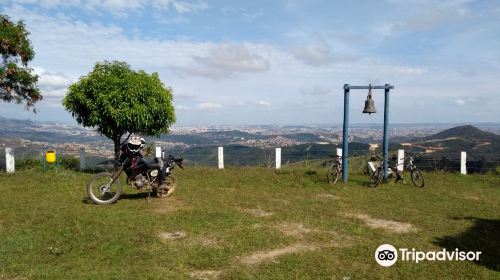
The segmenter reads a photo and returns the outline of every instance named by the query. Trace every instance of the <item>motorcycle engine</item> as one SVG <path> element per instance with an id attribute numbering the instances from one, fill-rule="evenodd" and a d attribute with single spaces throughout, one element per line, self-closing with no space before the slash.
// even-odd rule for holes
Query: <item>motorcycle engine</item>
<path id="1" fill-rule="evenodd" d="M 148 187 L 149 185 L 149 183 L 146 177 L 145 177 L 141 174 L 140 174 L 136 176 L 132 182 L 132 185 L 138 189 L 142 189 Z"/>

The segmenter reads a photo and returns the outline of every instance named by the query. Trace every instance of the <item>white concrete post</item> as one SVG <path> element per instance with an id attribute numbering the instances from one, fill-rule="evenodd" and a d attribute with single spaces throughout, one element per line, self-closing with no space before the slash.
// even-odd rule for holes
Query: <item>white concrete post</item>
<path id="1" fill-rule="evenodd" d="M 404 151 L 403 149 L 399 149 L 398 152 L 397 166 L 397 170 L 402 171 L 404 170 Z"/>
<path id="2" fill-rule="evenodd" d="M 461 153 L 460 163 L 461 161 L 460 168 L 460 173 L 463 174 L 467 174 L 466 165 L 466 153 L 467 152 L 463 151 Z"/>
<path id="3" fill-rule="evenodd" d="M 15 171 L 15 167 L 14 152 L 12 148 L 7 148 L 5 149 L 6 165 L 6 172 L 8 173 L 12 173 Z"/>
<path id="4" fill-rule="evenodd" d="M 342 157 L 342 148 L 336 148 L 336 155 Z"/>
<path id="5" fill-rule="evenodd" d="M 223 151 L 223 147 L 218 147 L 218 168 L 220 169 L 224 169 L 224 160 Z"/>
<path id="6" fill-rule="evenodd" d="M 80 148 L 79 149 L 80 160 L 79 165 L 80 171 L 86 170 L 85 169 L 85 149 L 86 148 L 82 147 Z"/>
<path id="7" fill-rule="evenodd" d="M 281 148 L 276 148 L 275 151 L 276 151 L 275 156 L 276 165 L 276 169 L 280 169 L 281 167 Z"/>
<path id="8" fill-rule="evenodd" d="M 157 146 L 155 148 L 155 157 L 160 158 L 161 158 L 162 154 L 161 156 L 161 147 Z"/>

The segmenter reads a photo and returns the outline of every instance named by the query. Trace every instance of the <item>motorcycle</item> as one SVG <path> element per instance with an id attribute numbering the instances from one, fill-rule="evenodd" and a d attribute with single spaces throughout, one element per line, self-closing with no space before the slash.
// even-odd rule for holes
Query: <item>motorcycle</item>
<path id="1" fill-rule="evenodd" d="M 124 170 L 127 176 L 126 183 L 139 190 L 148 190 L 148 198 L 152 193 L 158 197 L 168 197 L 174 192 L 177 184 L 176 177 L 171 173 L 176 165 L 183 170 L 183 159 L 173 157 L 172 155 L 164 156 L 166 153 L 162 151 L 162 157 L 155 157 L 153 161 L 148 160 L 143 158 L 139 151 L 143 146 L 124 155 L 118 160 L 106 160 L 100 164 L 113 164 L 114 168 L 114 173 L 104 172 L 100 173 L 92 177 L 89 182 L 87 188 L 88 197 L 95 203 L 101 205 L 111 204 L 118 200 L 122 191 L 121 184 L 119 177 Z"/>

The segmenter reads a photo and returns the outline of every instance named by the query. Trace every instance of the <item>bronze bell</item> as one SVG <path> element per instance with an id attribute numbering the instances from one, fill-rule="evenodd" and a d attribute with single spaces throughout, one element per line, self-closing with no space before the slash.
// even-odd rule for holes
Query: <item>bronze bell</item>
<path id="1" fill-rule="evenodd" d="M 374 101 L 372 98 L 371 90 L 371 86 L 370 84 L 367 99 L 365 102 L 365 106 L 363 112 L 364 113 L 369 113 L 367 114 L 376 113 L 376 110 L 374 105 Z"/>

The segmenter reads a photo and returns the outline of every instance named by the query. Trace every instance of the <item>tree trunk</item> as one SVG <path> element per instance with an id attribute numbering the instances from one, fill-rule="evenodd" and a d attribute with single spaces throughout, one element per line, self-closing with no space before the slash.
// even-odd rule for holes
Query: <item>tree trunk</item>
<path id="1" fill-rule="evenodd" d="M 113 138 L 114 148 L 115 159 L 118 159 L 120 151 L 120 142 L 121 136 L 118 136 Z"/>

